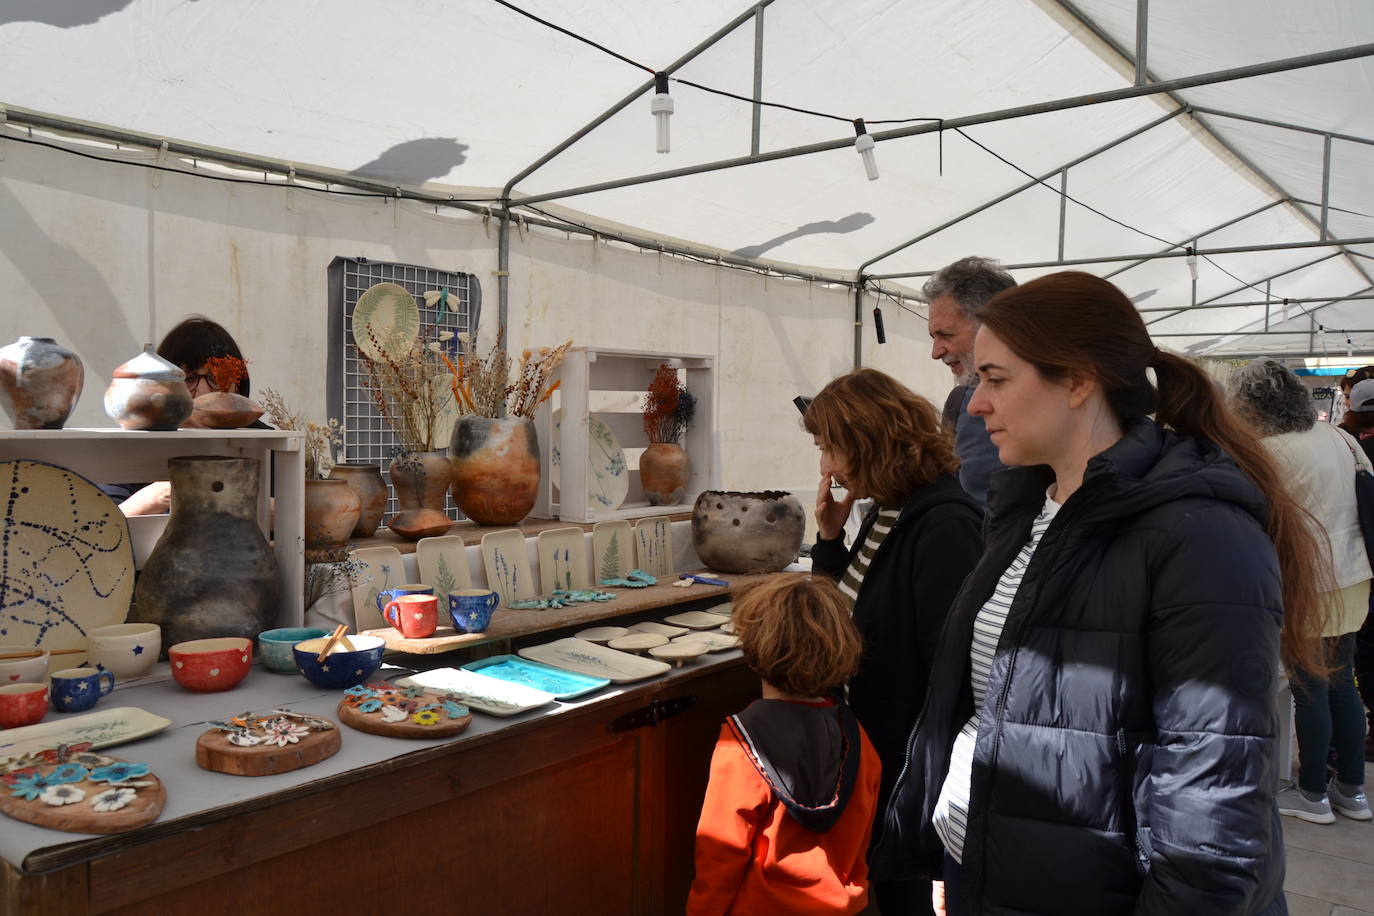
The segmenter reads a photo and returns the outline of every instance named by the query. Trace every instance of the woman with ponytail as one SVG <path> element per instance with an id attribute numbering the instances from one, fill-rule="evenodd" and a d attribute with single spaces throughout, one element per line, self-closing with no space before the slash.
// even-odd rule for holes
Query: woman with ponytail
<path id="1" fill-rule="evenodd" d="M 982 417 L 1007 470 L 992 475 L 983 556 L 948 615 L 927 695 L 870 864 L 873 878 L 944 877 L 936 903 L 952 914 L 1284 914 L 1282 836 L 1276 805 L 1276 692 L 1280 658 L 1299 671 L 1321 672 L 1318 550 L 1311 531 L 1255 436 L 1229 410 L 1211 378 L 1187 360 L 1155 348 L 1133 304 L 1109 281 L 1066 271 L 998 293 L 981 311 L 974 355 L 980 381 L 968 410 Z"/>

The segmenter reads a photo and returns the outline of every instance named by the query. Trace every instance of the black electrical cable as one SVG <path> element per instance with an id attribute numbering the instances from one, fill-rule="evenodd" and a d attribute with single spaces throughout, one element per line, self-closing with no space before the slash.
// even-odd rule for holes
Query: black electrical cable
<path id="1" fill-rule="evenodd" d="M 646 71 L 652 74 L 656 72 L 654 68 L 649 67 L 592 40 L 527 11 L 505 0 L 492 0 L 496 3 L 516 13 L 597 49 L 621 61 Z"/>

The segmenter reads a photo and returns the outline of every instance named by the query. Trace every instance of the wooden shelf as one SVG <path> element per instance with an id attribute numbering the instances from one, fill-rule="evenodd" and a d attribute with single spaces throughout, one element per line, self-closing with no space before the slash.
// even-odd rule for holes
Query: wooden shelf
<path id="1" fill-rule="evenodd" d="M 536 536 L 540 531 L 576 526 L 590 532 L 595 523 L 528 518 L 517 525 L 511 526 L 480 526 L 468 520 L 458 521 L 444 534 L 462 537 L 468 546 L 479 545 L 483 536 L 488 533 L 519 528 L 527 538 Z M 349 548 L 354 549 L 384 546 L 394 547 L 403 555 L 415 553 L 416 542 L 399 537 L 384 527 L 380 527 L 373 537 L 349 541 Z M 666 514 L 670 522 L 690 521 L 691 515 L 690 509 L 686 511 L 663 512 L 664 509 L 674 509 L 680 507 L 658 507 L 652 512 L 644 512 L 645 516 Z"/>

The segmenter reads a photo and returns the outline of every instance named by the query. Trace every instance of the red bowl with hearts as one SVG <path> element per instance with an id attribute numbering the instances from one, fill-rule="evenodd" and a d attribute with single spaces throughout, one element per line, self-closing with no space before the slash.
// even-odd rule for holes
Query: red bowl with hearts
<path id="1" fill-rule="evenodd" d="M 241 682 L 250 670 L 252 659 L 252 640 L 235 636 L 194 640 L 175 644 L 168 649 L 168 657 L 174 680 L 184 688 L 197 692 L 218 692 L 231 689 Z"/>

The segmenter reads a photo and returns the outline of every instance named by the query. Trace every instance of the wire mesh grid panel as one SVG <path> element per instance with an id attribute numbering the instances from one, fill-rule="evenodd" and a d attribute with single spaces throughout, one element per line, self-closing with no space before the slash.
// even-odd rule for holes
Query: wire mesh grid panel
<path id="1" fill-rule="evenodd" d="M 480 314 L 481 292 L 477 279 L 469 274 L 414 265 L 337 257 L 330 267 L 330 312 L 329 405 L 331 416 L 342 416 L 345 428 L 341 453 L 343 462 L 380 465 L 389 490 L 385 518 L 389 518 L 399 510 L 389 478 L 390 459 L 401 449 L 401 442 L 378 410 L 366 379 L 353 334 L 352 315 L 361 295 L 377 283 L 395 283 L 415 297 L 424 334 L 475 332 Z M 447 301 L 426 302 L 425 292 L 448 290 Z M 447 496 L 444 510 L 455 519 L 463 517 Z"/>

